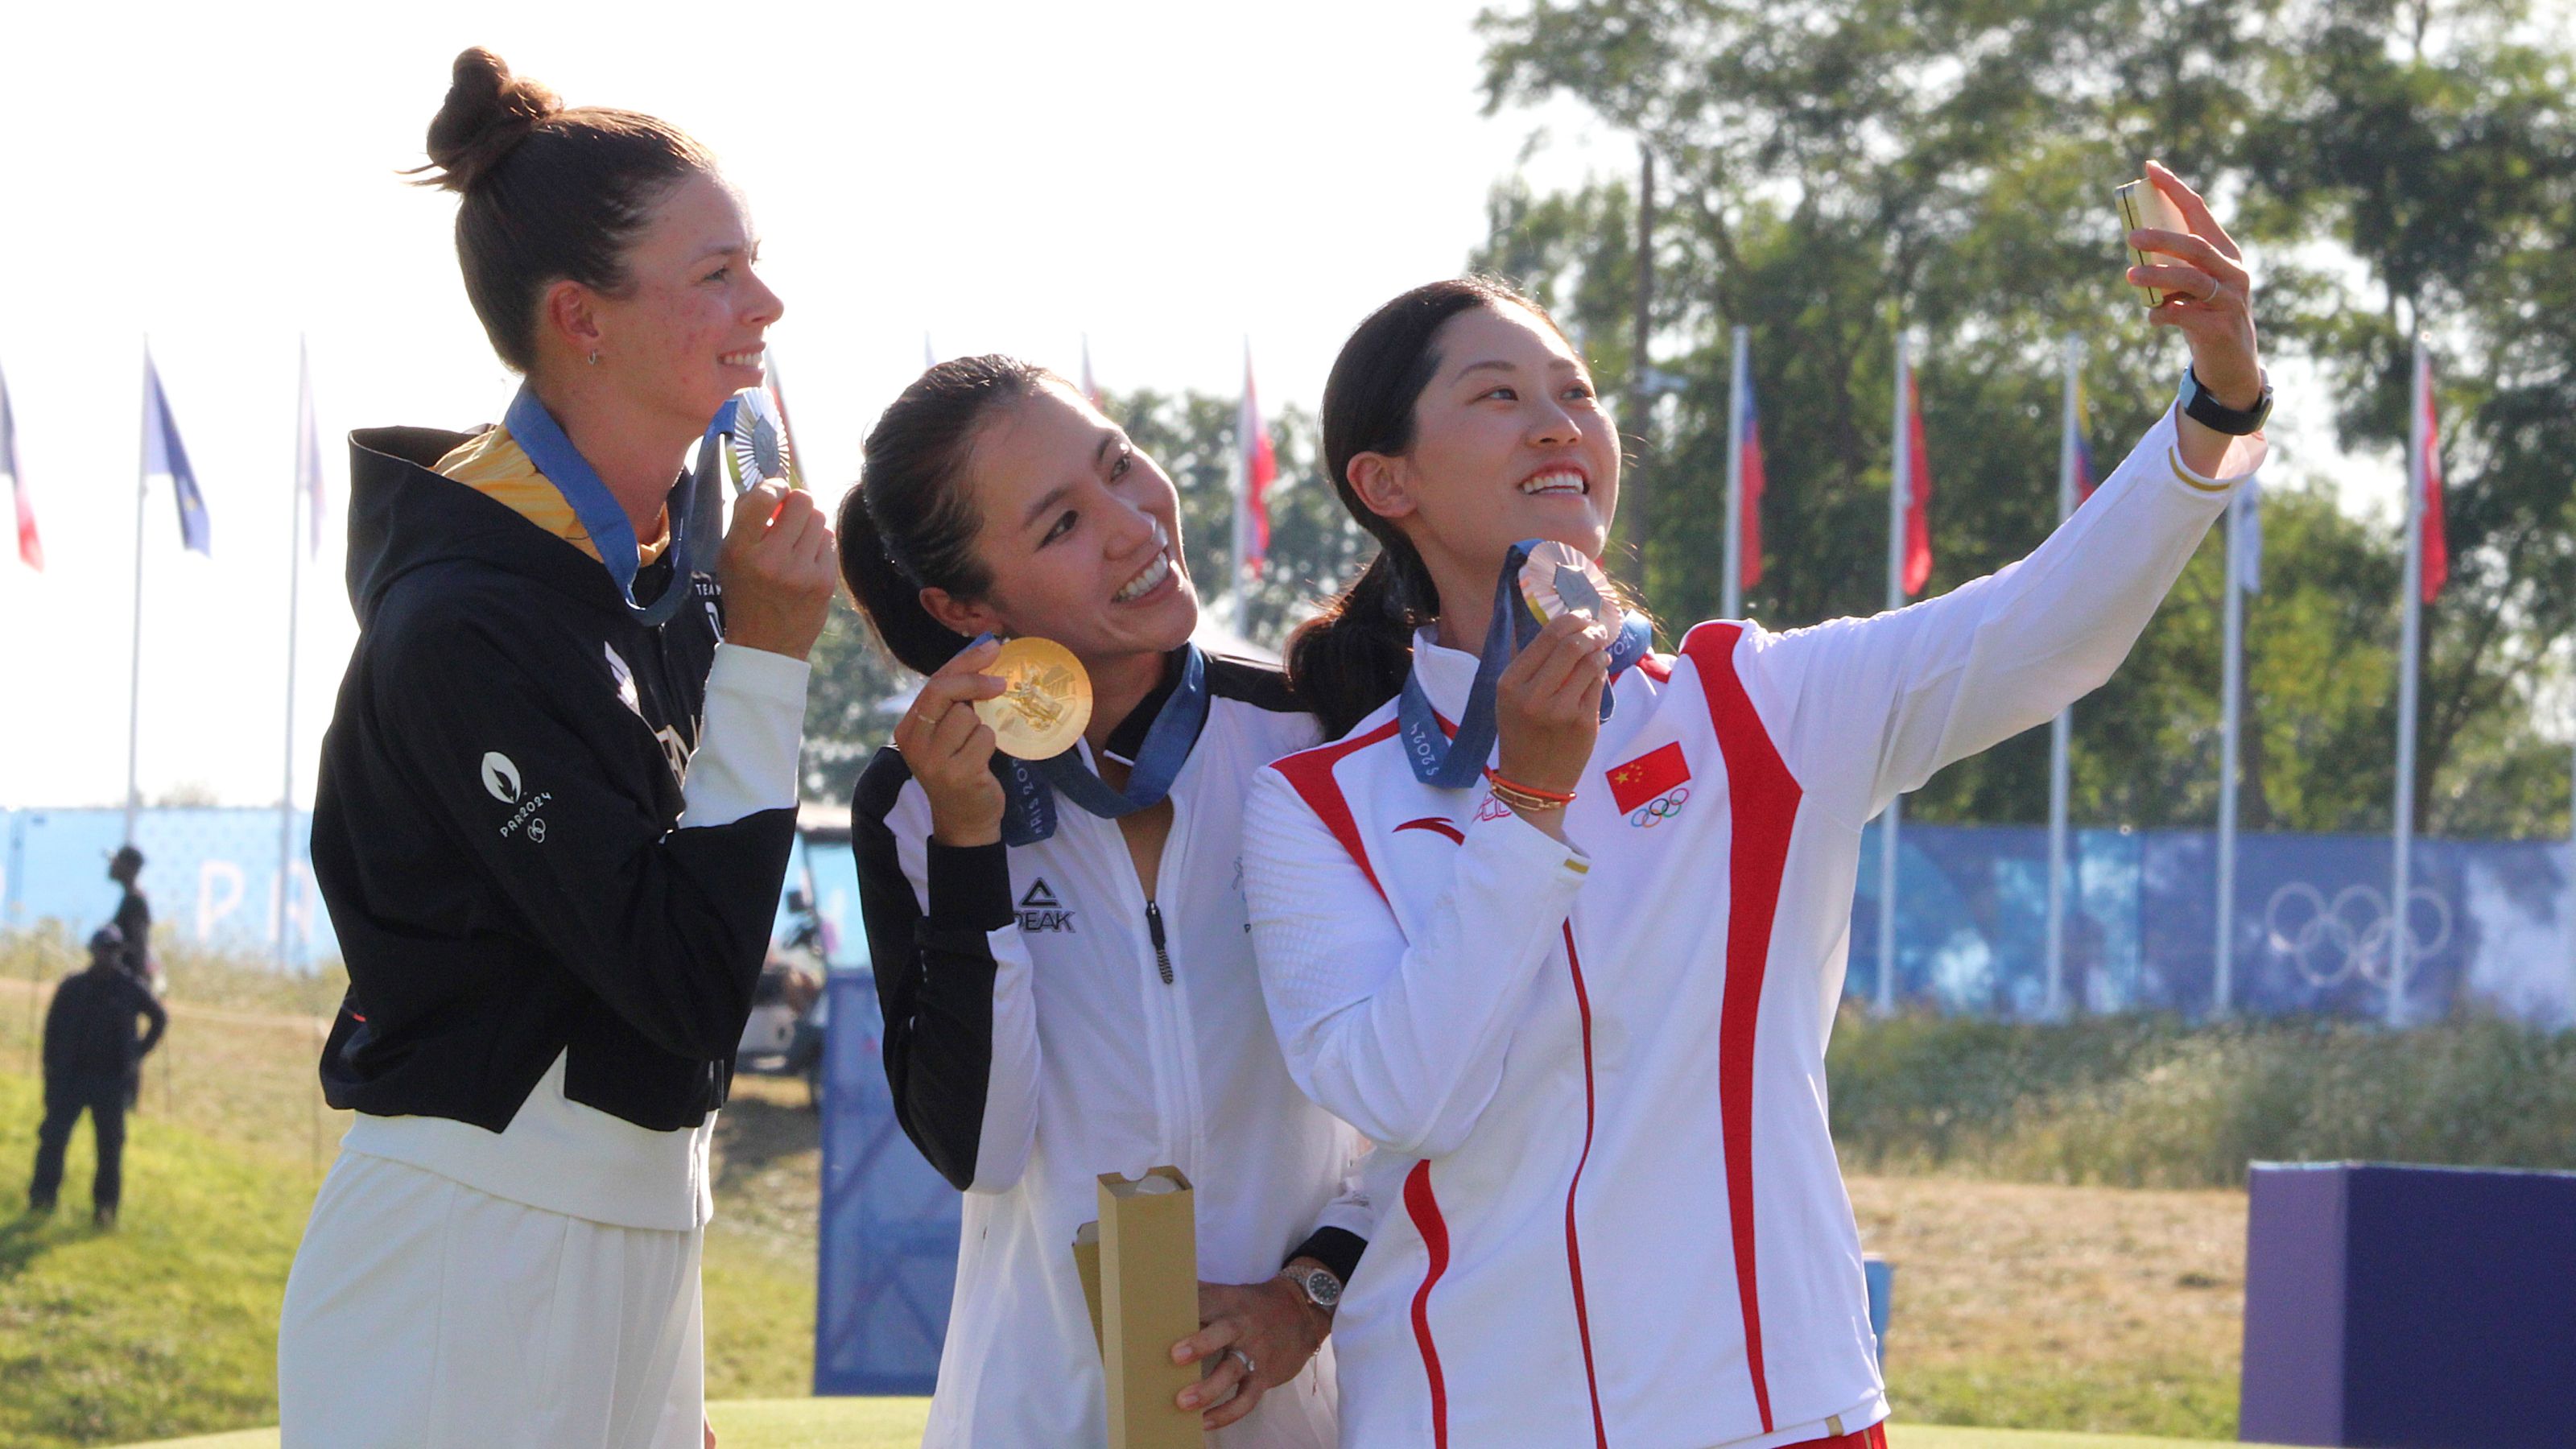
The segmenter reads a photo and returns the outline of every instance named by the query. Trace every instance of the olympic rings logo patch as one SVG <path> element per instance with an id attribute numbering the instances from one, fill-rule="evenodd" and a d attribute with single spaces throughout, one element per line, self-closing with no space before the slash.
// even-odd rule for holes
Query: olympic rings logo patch
<path id="1" fill-rule="evenodd" d="M 2347 887 L 2328 900 L 2318 888 L 2306 882 L 2291 882 L 2274 891 L 2264 912 L 2267 942 L 2274 951 L 2288 956 L 2311 985 L 2328 989 L 2354 977 L 2383 990 L 2391 984 L 2401 930 L 2410 960 L 2420 962 L 2443 953 L 2452 939 L 2452 909 L 2442 897 L 2420 886 L 2408 890 L 2406 919 L 2390 911 L 2386 893 L 2362 884 Z M 2417 928 L 2428 913 L 2433 928 L 2429 934 Z"/>
<path id="2" fill-rule="evenodd" d="M 1627 819 L 1632 828 L 1651 829 L 1663 822 L 1679 815 L 1691 796 L 1688 786 L 1682 786 L 1628 814 Z"/>

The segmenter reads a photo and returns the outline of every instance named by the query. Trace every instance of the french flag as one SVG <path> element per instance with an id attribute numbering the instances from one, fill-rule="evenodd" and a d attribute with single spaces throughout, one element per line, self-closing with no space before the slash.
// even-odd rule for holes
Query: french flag
<path id="1" fill-rule="evenodd" d="M 1277 469 L 1273 443 L 1257 399 L 1251 357 L 1247 341 L 1243 390 L 1238 423 L 1238 442 L 1241 450 L 1242 490 L 1238 500 L 1245 521 L 1240 529 L 1241 555 L 1237 562 L 1238 574 L 1248 574 L 1265 562 L 1270 533 L 1266 502 L 1267 490 L 1276 479 Z"/>
<path id="2" fill-rule="evenodd" d="M 1767 482 L 1753 384 L 1749 367 L 1745 369 L 1741 405 L 1743 422 L 1740 465 L 1741 489 L 1740 555 L 1739 565 L 1742 588 L 1758 586 L 1762 575 L 1761 505 Z"/>
<path id="3" fill-rule="evenodd" d="M 2431 604 L 2447 582 L 2448 564 L 2444 502 L 2444 483 L 2439 454 L 2439 431 L 2429 354 L 2420 350 L 2415 392 L 2421 412 L 2423 444 L 2421 450 L 2420 477 L 2413 482 L 2420 490 L 2421 526 L 2421 569 L 2419 577 L 2420 598 Z"/>
<path id="4" fill-rule="evenodd" d="M 184 548 L 211 556 L 210 527 L 205 502 L 150 355 L 147 350 L 142 430 L 144 459 L 142 471 L 146 477 L 165 476 L 171 478 Z"/>
<path id="5" fill-rule="evenodd" d="M 16 533 L 20 558 L 32 569 L 43 572 L 44 555 L 28 488 L 20 462 L 14 427 L 14 417 L 4 377 L 0 377 L 0 471 L 6 471 L 10 479 L 14 498 Z"/>
<path id="6" fill-rule="evenodd" d="M 1908 478 L 1903 482 L 1906 488 L 1905 533 L 1901 580 L 1904 593 L 1909 597 L 1920 593 L 1929 579 L 1933 564 L 1928 524 L 1928 503 L 1932 490 L 1918 388 L 1911 370 L 1907 374 Z"/>

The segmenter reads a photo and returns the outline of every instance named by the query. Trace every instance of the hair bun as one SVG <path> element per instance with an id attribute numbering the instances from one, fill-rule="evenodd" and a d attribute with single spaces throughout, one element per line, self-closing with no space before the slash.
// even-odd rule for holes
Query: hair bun
<path id="1" fill-rule="evenodd" d="M 539 123 L 563 109 L 561 100 L 543 84 L 513 75 L 505 61 L 485 48 L 472 47 L 459 54 L 453 65 L 452 84 L 427 133 L 428 173 L 421 183 L 459 192 L 467 191 L 512 151 Z"/>

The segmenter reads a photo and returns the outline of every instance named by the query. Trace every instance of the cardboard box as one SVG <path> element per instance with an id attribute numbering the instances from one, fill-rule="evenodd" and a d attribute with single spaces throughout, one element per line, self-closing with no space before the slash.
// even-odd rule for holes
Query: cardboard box
<path id="1" fill-rule="evenodd" d="M 1175 1408 L 1174 1397 L 1201 1377 L 1199 1364 L 1173 1365 L 1170 1346 L 1199 1330 L 1193 1193 L 1185 1176 L 1175 1167 L 1161 1166 L 1132 1181 L 1111 1173 L 1098 1178 L 1099 1319 L 1107 1394 L 1109 1449 L 1203 1449 L 1200 1413 Z"/>

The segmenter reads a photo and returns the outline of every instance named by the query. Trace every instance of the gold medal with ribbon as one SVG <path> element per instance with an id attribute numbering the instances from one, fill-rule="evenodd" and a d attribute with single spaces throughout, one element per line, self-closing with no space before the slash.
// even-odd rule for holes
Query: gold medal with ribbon
<path id="1" fill-rule="evenodd" d="M 1052 640 L 1021 636 L 1007 641 L 984 673 L 1004 680 L 1006 688 L 1000 696 L 975 702 L 974 709 L 995 734 L 999 751 L 1016 758 L 1033 761 L 1049 759 L 1068 751 L 1087 726 L 1093 707 L 1092 687 L 1083 666 L 1071 652 Z"/>

